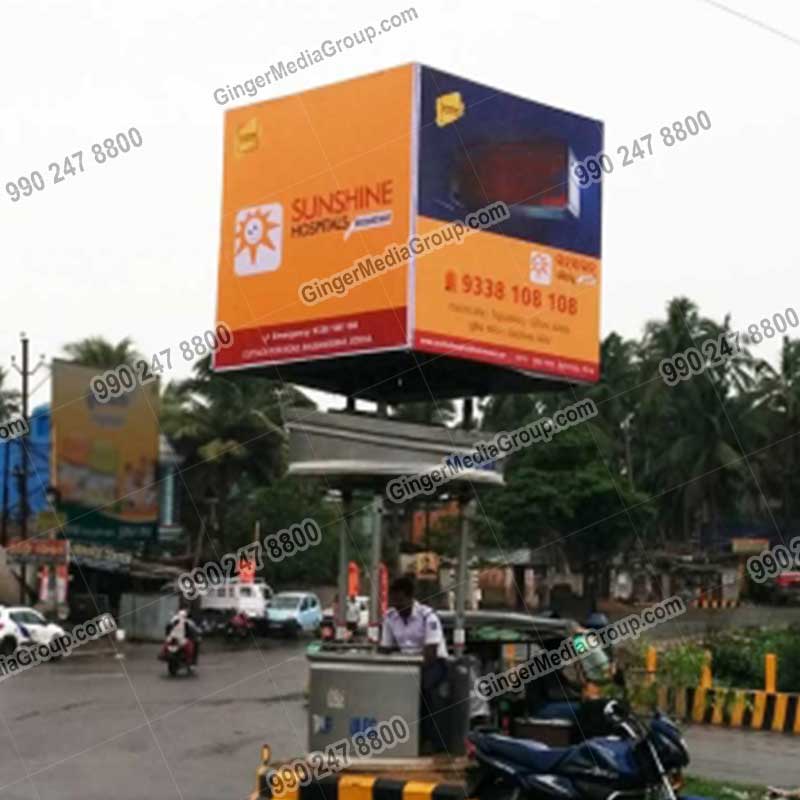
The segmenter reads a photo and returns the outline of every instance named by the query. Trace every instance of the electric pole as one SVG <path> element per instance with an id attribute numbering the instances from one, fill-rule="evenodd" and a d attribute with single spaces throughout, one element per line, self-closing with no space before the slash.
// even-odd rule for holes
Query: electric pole
<path id="1" fill-rule="evenodd" d="M 13 368 L 21 375 L 21 411 L 26 430 L 19 439 L 20 449 L 19 482 L 20 536 L 21 540 L 27 539 L 29 510 L 28 497 L 28 454 L 27 439 L 30 429 L 28 407 L 29 396 L 28 379 L 44 364 L 44 356 L 33 371 L 29 371 L 29 340 L 23 331 L 21 337 L 21 367 L 18 367 L 13 356 L 11 360 Z M 26 600 L 27 579 L 25 562 L 21 566 L 20 600 L 23 605 Z"/>

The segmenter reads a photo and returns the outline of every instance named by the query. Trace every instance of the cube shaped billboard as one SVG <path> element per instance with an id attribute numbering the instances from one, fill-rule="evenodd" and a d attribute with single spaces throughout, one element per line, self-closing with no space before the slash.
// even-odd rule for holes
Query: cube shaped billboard
<path id="1" fill-rule="evenodd" d="M 233 330 L 234 345 L 215 354 L 215 369 L 243 369 L 399 351 L 426 353 L 569 381 L 592 381 L 598 379 L 601 206 L 601 184 L 579 187 L 572 170 L 576 163 L 603 150 L 603 130 L 600 122 L 524 99 L 420 65 L 408 65 L 325 87 L 232 110 L 225 117 L 223 212 L 218 287 L 218 318 Z"/>

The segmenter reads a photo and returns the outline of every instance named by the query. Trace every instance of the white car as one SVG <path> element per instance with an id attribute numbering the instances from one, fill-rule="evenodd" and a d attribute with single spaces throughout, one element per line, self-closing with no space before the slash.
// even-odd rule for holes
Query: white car
<path id="1" fill-rule="evenodd" d="M 65 635 L 64 628 L 54 623 L 50 623 L 37 611 L 29 607 L 20 606 L 12 607 L 2 606 L 0 610 L 0 655 L 10 655 L 19 648 L 41 644 L 49 645 L 56 637 Z"/>

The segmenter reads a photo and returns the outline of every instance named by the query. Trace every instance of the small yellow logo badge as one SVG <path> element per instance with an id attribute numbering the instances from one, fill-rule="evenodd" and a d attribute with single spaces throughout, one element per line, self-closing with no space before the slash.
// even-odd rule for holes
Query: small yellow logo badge
<path id="1" fill-rule="evenodd" d="M 235 145 L 235 155 L 241 156 L 254 151 L 259 147 L 262 134 L 261 127 L 256 117 L 249 121 L 238 128 L 236 132 Z"/>
<path id="2" fill-rule="evenodd" d="M 439 96 L 436 100 L 436 123 L 438 127 L 443 127 L 454 122 L 463 116 L 465 112 L 465 106 L 459 91 Z"/>

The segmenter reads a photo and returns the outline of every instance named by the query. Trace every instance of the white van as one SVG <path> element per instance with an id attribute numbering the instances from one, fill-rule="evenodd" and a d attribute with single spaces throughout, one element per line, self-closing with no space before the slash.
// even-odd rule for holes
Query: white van
<path id="1" fill-rule="evenodd" d="M 234 613 L 243 612 L 252 618 L 264 619 L 267 615 L 267 609 L 274 593 L 271 587 L 264 580 L 258 579 L 253 582 L 247 583 L 241 583 L 237 581 L 230 581 L 217 587 L 211 587 L 206 594 L 201 596 L 201 612 L 214 611 L 228 615 Z"/>

